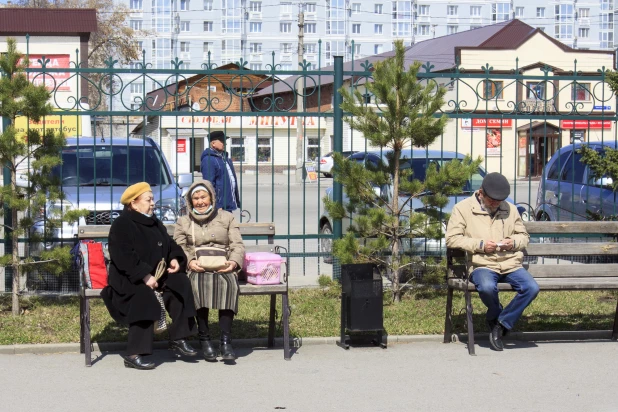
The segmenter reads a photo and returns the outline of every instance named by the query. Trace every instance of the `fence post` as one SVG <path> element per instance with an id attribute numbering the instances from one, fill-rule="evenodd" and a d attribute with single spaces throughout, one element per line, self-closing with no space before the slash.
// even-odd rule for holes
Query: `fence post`
<path id="1" fill-rule="evenodd" d="M 343 111 L 341 107 L 342 101 L 342 97 L 339 91 L 343 84 L 343 56 L 334 56 L 334 79 L 333 102 L 334 123 L 333 126 L 333 151 L 341 154 L 343 147 Z M 333 201 L 342 203 L 342 184 L 334 180 L 333 187 Z M 333 219 L 333 241 L 342 237 L 342 223 L 341 219 Z M 339 259 L 333 258 L 333 279 L 339 280 L 341 275 Z"/>
<path id="2" fill-rule="evenodd" d="M 4 208 L 4 255 L 11 254 L 12 252 L 12 243 L 11 241 L 12 231 L 8 228 L 13 226 L 11 210 L 6 203 L 1 206 Z M 12 268 L 9 264 L 4 267 L 5 273 L 5 288 L 3 292 L 7 292 L 7 285 L 12 286 Z M 5 165 L 3 165 L 3 183 L 5 187 L 10 186 L 11 182 L 11 173 L 9 168 Z M 10 119 L 2 116 L 2 133 L 11 125 Z"/>

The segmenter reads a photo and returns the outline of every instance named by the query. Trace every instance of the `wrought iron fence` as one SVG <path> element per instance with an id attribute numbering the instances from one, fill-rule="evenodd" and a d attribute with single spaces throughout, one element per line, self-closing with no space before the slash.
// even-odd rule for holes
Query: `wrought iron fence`
<path id="1" fill-rule="evenodd" d="M 267 70 L 248 70 L 246 60 L 220 67 L 209 59 L 198 69 L 186 69 L 179 58 L 170 62 L 171 69 L 154 69 L 144 54 L 142 62 L 123 68 L 111 57 L 104 67 L 87 68 L 73 62 L 69 68 L 58 68 L 42 57 L 37 68 L 27 68 L 30 81 L 48 85 L 57 112 L 37 125 L 21 118 L 18 128 L 63 129 L 70 142 L 63 154 L 65 163 L 57 172 L 63 179 L 63 189 L 71 194 L 75 204 L 49 205 L 61 209 L 68 206 L 91 209 L 82 224 L 108 224 L 119 211 L 118 200 L 122 187 L 140 180 L 151 181 L 159 205 L 178 213 L 184 207 L 180 192 L 173 184 L 186 174 L 192 180 L 201 178 L 202 155 L 209 131 L 222 130 L 228 137 L 227 148 L 238 176 L 242 208 L 249 214 L 234 213 L 240 221 L 275 221 L 278 241 L 285 243 L 292 257 L 291 276 L 338 275 L 330 254 L 330 241 L 341 236 L 341 224 L 327 217 L 321 199 L 332 188 L 334 199 L 342 199 L 341 185 L 321 175 L 329 173 L 319 161 L 328 151 L 371 151 L 364 137 L 344 124 L 339 86 L 359 90 L 365 97 L 365 104 L 381 108 L 363 85 L 372 80 L 372 65 L 380 56 L 345 63 L 336 57 L 334 66 L 316 68 L 304 60 L 296 70 L 283 70 L 273 59 Z M 564 71 L 546 65 L 520 67 L 516 58 L 512 70 L 495 69 L 489 64 L 436 70 L 430 61 L 424 64 L 418 78 L 447 89 L 446 102 L 438 115 L 447 114 L 451 119 L 443 135 L 420 156 L 428 157 L 429 149 L 484 156 L 484 170 L 504 173 L 513 184 L 512 199 L 521 205 L 527 219 L 585 219 L 580 203 L 612 204 L 612 212 L 616 215 L 616 199 L 602 199 L 602 187 L 589 180 L 587 169 L 579 164 L 575 154 L 556 157 L 557 180 L 548 185 L 542 172 L 555 151 L 578 141 L 615 145 L 618 140 L 615 109 L 618 103 L 606 80 L 609 66 L 582 70 L 574 60 L 572 70 Z M 43 244 L 31 245 L 26 237 L 22 241 L 24 255 L 34 255 L 37 249 L 73 241 L 76 225 L 65 225 Z M 56 286 L 37 286 L 34 278 L 25 284 L 30 288 L 76 291 L 77 283 L 69 277 L 63 281 L 54 280 L 44 274 L 38 279 Z M 11 273 L 6 270 L 2 290 L 10 291 Z M 430 254 L 444 253 L 443 243 Z M 42 211 L 40 224 L 44 224 L 46 211 Z"/>

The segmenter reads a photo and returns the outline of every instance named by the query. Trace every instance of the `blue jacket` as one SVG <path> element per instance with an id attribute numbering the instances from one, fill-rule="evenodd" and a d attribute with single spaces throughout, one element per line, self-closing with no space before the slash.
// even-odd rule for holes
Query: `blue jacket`
<path id="1" fill-rule="evenodd" d="M 203 179 L 210 181 L 214 186 L 216 193 L 216 209 L 222 208 L 230 213 L 240 207 L 240 201 L 238 183 L 233 164 L 231 160 L 225 152 L 225 159 L 222 153 L 207 147 L 202 154 L 201 159 L 201 170 Z M 232 186 L 226 166 L 226 160 L 231 170 L 235 184 L 235 189 L 232 194 Z"/>

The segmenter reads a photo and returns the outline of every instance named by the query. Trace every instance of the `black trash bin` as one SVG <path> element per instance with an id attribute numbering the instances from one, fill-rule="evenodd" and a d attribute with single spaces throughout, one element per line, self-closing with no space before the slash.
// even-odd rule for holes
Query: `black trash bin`
<path id="1" fill-rule="evenodd" d="M 377 336 L 373 343 L 386 347 L 382 340 L 383 330 L 383 287 L 382 278 L 379 274 L 374 277 L 374 264 L 349 264 L 341 266 L 342 293 L 341 302 L 341 334 L 340 341 L 336 344 L 348 350 L 346 331 L 359 332 L 368 332 L 375 331 Z"/>

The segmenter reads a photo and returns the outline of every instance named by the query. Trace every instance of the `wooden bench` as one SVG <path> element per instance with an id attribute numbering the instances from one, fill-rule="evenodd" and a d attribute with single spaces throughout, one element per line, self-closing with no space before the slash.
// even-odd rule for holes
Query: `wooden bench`
<path id="1" fill-rule="evenodd" d="M 615 241 L 615 237 L 618 233 L 618 222 L 524 222 L 532 241 L 532 235 L 542 235 L 551 238 L 569 236 L 567 235 L 579 236 L 571 243 L 530 243 L 524 252 L 526 256 L 538 257 L 536 265 L 524 263 L 524 267 L 533 275 L 542 291 L 597 290 L 618 290 L 618 264 L 608 263 L 579 264 L 562 260 L 574 257 L 584 257 L 591 261 L 596 256 L 618 256 L 618 245 Z M 465 264 L 466 252 L 458 249 L 447 249 L 447 281 L 448 289 L 444 337 L 445 344 L 451 342 L 452 322 L 452 302 L 454 290 L 463 291 L 465 296 L 467 329 L 468 333 L 468 350 L 470 355 L 475 355 L 472 313 L 471 293 L 477 291 L 474 285 L 469 279 Z M 618 339 L 618 305 L 612 332 L 612 340 Z M 584 242 L 580 239 L 584 236 L 592 238 L 606 238 L 601 242 Z M 542 256 L 552 260 L 556 257 L 560 259 L 556 264 L 540 263 Z M 499 290 L 512 290 L 509 284 L 499 283 Z"/>
<path id="2" fill-rule="evenodd" d="M 282 274 L 281 283 L 276 285 L 253 285 L 240 281 L 240 295 L 271 295 L 270 304 L 268 341 L 268 347 L 274 347 L 276 318 L 276 295 L 282 295 L 282 315 L 284 359 L 290 361 L 289 323 L 290 309 L 288 301 L 288 284 L 289 256 L 285 263 L 285 270 Z M 85 353 L 85 365 L 90 367 L 92 363 L 91 356 L 92 347 L 91 342 L 90 317 L 90 300 L 101 298 L 101 289 L 88 289 L 84 278 L 80 274 L 80 353 Z M 274 245 L 275 227 L 274 223 L 241 223 L 240 228 L 243 239 L 250 236 L 267 237 L 268 245 L 251 245 L 252 241 L 245 239 L 245 247 L 247 252 L 268 252 L 279 253 L 279 247 Z M 108 239 L 110 225 L 85 225 L 78 228 L 77 240 L 96 239 Z M 174 225 L 166 225 L 168 232 L 173 237 Z"/>

